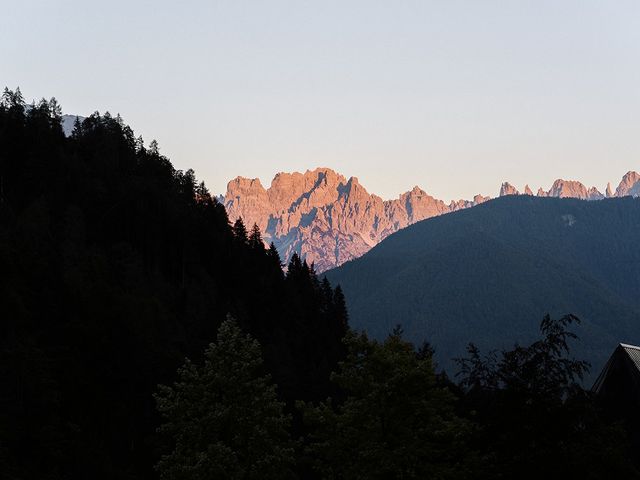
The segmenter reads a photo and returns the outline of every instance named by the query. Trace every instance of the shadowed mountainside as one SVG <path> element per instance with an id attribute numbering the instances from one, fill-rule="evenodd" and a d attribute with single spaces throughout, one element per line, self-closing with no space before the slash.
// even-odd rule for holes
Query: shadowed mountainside
<path id="1" fill-rule="evenodd" d="M 366 330 L 375 337 L 382 338 L 397 324 L 401 324 L 408 338 L 417 342 L 428 339 L 435 347 L 438 360 L 446 367 L 451 367 L 451 358 L 461 356 L 468 342 L 473 341 L 483 349 L 503 347 L 514 339 L 524 343 L 534 338 L 540 317 L 548 312 L 554 315 L 573 313 L 583 320 L 576 355 L 589 359 L 597 370 L 614 346 L 621 341 L 632 343 L 640 341 L 640 198 L 607 199 L 599 202 L 526 196 L 509 196 L 488 202 L 478 207 L 423 221 L 394 234 L 362 257 L 327 273 L 329 280 L 342 285 L 348 299 L 353 328 Z"/>

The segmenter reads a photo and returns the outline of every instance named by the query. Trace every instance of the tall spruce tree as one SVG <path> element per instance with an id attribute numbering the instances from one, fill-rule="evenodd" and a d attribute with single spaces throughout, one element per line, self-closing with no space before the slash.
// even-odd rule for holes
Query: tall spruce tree
<path id="1" fill-rule="evenodd" d="M 205 353 L 204 365 L 198 366 L 188 360 L 179 371 L 179 379 L 171 386 L 161 386 L 156 396 L 158 408 L 164 419 L 161 430 L 173 438 L 173 451 L 164 456 L 157 466 L 161 478 L 169 480 L 185 479 L 284 479 L 292 476 L 294 445 L 289 436 L 290 417 L 283 413 L 283 404 L 277 399 L 275 387 L 264 373 L 259 343 L 243 332 L 235 321 L 230 318 L 220 326 L 216 342 L 208 347 Z"/>
<path id="2" fill-rule="evenodd" d="M 267 250 L 267 255 L 273 265 L 278 267 L 281 271 L 284 264 L 283 264 L 279 253 L 273 242 L 271 242 L 268 251 Z"/>
<path id="3" fill-rule="evenodd" d="M 248 243 L 251 248 L 256 251 L 264 252 L 265 250 L 264 243 L 260 229 L 258 225 L 255 222 L 252 228 L 251 232 L 248 238 Z"/>
<path id="4" fill-rule="evenodd" d="M 248 236 L 246 228 L 244 223 L 241 217 L 238 217 L 233 225 L 232 229 L 234 237 L 237 243 L 242 244 L 248 244 Z"/>

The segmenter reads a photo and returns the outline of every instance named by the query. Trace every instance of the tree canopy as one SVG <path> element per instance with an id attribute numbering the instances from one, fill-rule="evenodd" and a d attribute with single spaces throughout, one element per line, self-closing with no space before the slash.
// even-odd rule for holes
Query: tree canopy
<path id="1" fill-rule="evenodd" d="M 573 314 L 554 319 L 547 314 L 540 323 L 541 338 L 526 346 L 515 345 L 511 350 L 493 351 L 483 355 L 475 345 L 468 345 L 468 357 L 457 360 L 460 365 L 460 384 L 464 392 L 462 401 L 469 417 L 478 426 L 469 444 L 479 451 L 482 459 L 482 467 L 476 472 L 477 478 L 617 478 L 626 477 L 637 478 L 638 473 L 626 456 L 626 438 L 618 427 L 609 425 L 597 411 L 591 393 L 584 390 L 579 382 L 589 368 L 588 363 L 571 357 L 570 344 L 579 338 L 568 328 L 580 322 Z"/>
<path id="2" fill-rule="evenodd" d="M 349 334 L 346 339 L 348 355 L 332 378 L 347 397 L 341 402 L 328 401 L 305 409 L 305 417 L 312 431 L 308 449 L 321 478 L 352 479 L 421 478 L 466 478 L 468 467 L 465 463 L 464 446 L 471 425 L 455 413 L 455 397 L 446 387 L 438 382 L 430 355 L 419 355 L 411 343 L 402 340 L 400 331 L 396 331 L 382 343 L 370 339 L 364 334 Z"/>
<path id="3" fill-rule="evenodd" d="M 219 326 L 216 342 L 209 345 L 205 352 L 203 365 L 199 366 L 188 360 L 179 370 L 178 380 L 171 386 L 161 386 L 155 397 L 164 420 L 159 430 L 170 435 L 173 441 L 173 450 L 162 458 L 157 468 L 162 479 L 206 479 L 217 478 L 240 479 L 282 479 L 293 476 L 294 450 L 290 435 L 291 416 L 283 413 L 284 403 L 278 400 L 275 386 L 264 372 L 260 344 L 242 331 L 234 320 L 230 318 Z"/>

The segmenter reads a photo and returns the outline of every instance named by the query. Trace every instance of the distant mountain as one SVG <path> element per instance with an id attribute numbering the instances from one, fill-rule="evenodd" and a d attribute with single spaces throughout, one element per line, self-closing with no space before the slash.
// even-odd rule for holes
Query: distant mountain
<path id="1" fill-rule="evenodd" d="M 62 116 L 62 127 L 64 132 L 66 136 L 70 136 L 73 131 L 76 119 L 78 119 L 81 123 L 85 118 L 85 117 L 73 115 L 68 115 L 66 114 Z"/>
<path id="2" fill-rule="evenodd" d="M 227 190 L 222 200 L 232 221 L 241 216 L 249 228 L 255 223 L 260 227 L 266 240 L 274 243 L 286 262 L 295 251 L 309 262 L 313 262 L 319 272 L 333 268 L 360 256 L 391 234 L 421 220 L 481 204 L 490 198 L 478 194 L 471 200 L 457 200 L 446 203 L 429 195 L 417 186 L 393 200 L 385 200 L 367 191 L 355 177 L 347 178 L 328 168 L 319 168 L 303 173 L 278 173 L 266 189 L 258 179 L 238 177 L 228 183 Z M 540 188 L 537 195 L 543 197 L 567 197 L 594 200 L 615 196 L 640 195 L 640 175 L 630 171 L 624 176 L 614 195 L 609 184 L 605 196 L 594 187 L 588 188 L 579 182 L 559 179 L 546 191 Z M 515 187 L 505 181 L 500 189 L 499 196 L 521 195 Z M 534 195 L 528 185 L 524 187 L 524 195 Z"/>
<path id="3" fill-rule="evenodd" d="M 451 358 L 463 355 L 468 342 L 473 341 L 483 348 L 500 348 L 516 341 L 527 342 L 535 337 L 541 317 L 548 312 L 553 315 L 576 314 L 584 321 L 578 332 L 582 340 L 577 345 L 577 354 L 591 361 L 596 372 L 619 342 L 640 343 L 640 198 L 607 199 L 597 202 L 518 195 L 495 199 L 476 207 L 420 222 L 390 236 L 363 256 L 326 273 L 332 283 L 341 285 L 346 295 L 353 328 L 365 330 L 375 337 L 382 338 L 397 324 L 401 324 L 407 337 L 416 342 L 429 341 L 435 346 L 438 361 L 447 368 L 452 369 Z"/>
<path id="4" fill-rule="evenodd" d="M 435 199 L 417 186 L 393 200 L 382 200 L 379 196 L 368 193 L 355 176 L 348 179 L 328 168 L 320 168 L 303 173 L 278 173 L 266 190 L 258 179 L 250 179 L 239 177 L 229 182 L 224 199 L 224 204 L 232 221 L 241 216 L 248 227 L 256 223 L 261 229 L 267 242 L 272 240 L 286 261 L 296 251 L 310 263 L 314 261 L 317 271 L 323 271 L 358 257 L 392 233 L 420 220 L 481 203 L 488 198 L 477 195 L 471 202 L 462 200 L 446 204 L 441 200 Z"/>
<path id="5" fill-rule="evenodd" d="M 65 136 L 69 137 L 73 131 L 76 119 L 77 119 L 81 122 L 85 120 L 86 117 L 76 115 L 66 114 L 62 114 L 61 124 Z M 30 104 L 25 105 L 25 111 L 29 111 L 35 104 L 36 103 Z"/>

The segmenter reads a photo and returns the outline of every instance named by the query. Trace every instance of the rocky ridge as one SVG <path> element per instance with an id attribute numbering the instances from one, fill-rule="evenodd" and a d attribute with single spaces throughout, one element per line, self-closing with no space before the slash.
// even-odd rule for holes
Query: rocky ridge
<path id="1" fill-rule="evenodd" d="M 274 243 L 286 262 L 295 251 L 315 267 L 318 272 L 326 271 L 362 255 L 389 235 L 407 226 L 424 219 L 466 208 L 485 202 L 492 197 L 477 195 L 471 200 L 458 200 L 447 203 L 433 197 L 417 186 L 395 199 L 385 200 L 367 191 L 355 177 L 347 178 L 329 168 L 317 168 L 303 173 L 278 173 L 266 189 L 258 179 L 238 177 L 228 182 L 227 191 L 222 200 L 232 221 L 240 217 L 249 228 L 256 223 L 263 233 L 265 241 Z M 640 173 L 627 172 L 614 193 L 609 184 L 604 195 L 594 187 L 588 188 L 580 182 L 560 179 L 556 180 L 549 190 L 538 189 L 537 196 L 595 200 L 615 196 L 640 195 Z M 514 186 L 505 181 L 500 188 L 499 196 L 521 194 Z M 528 184 L 524 189 L 524 195 L 534 195 Z"/>

